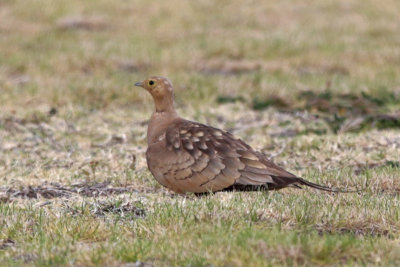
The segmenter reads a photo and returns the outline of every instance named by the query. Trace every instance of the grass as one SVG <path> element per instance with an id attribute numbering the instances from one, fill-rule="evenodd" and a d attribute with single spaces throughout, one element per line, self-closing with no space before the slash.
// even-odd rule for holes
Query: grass
<path id="1" fill-rule="evenodd" d="M 395 1 L 310 1 L 252 2 L 248 1 L 192 2 L 173 0 L 167 2 L 145 1 L 38 1 L 5 0 L 0 2 L 0 264 L 4 266 L 153 266 L 273 266 L 370 265 L 397 266 L 400 262 L 399 228 L 400 184 L 399 94 L 400 74 L 399 25 L 400 5 Z M 149 75 L 166 75 L 174 82 L 178 110 L 184 117 L 228 129 L 271 157 L 281 166 L 311 181 L 332 186 L 363 189 L 359 194 L 330 194 L 307 189 L 287 189 L 276 192 L 220 193 L 201 198 L 175 195 L 160 186 L 147 170 L 144 153 L 146 149 L 146 123 L 154 107 L 147 93 L 132 86 Z"/>

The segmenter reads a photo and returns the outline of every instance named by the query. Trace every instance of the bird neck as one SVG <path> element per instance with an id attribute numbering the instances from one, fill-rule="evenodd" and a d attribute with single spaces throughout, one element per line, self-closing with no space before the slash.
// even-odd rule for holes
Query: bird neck
<path id="1" fill-rule="evenodd" d="M 180 119 L 180 118 L 174 109 L 171 111 L 163 111 L 159 112 L 157 111 L 153 113 L 149 122 L 147 134 L 147 141 L 148 145 L 152 144 L 159 141 L 159 137 L 164 134 L 164 133 L 174 120 Z"/>
<path id="2" fill-rule="evenodd" d="M 156 112 L 162 113 L 163 112 L 171 113 L 175 113 L 174 103 L 173 96 L 168 96 L 170 97 L 164 96 L 153 96 L 155 105 Z"/>

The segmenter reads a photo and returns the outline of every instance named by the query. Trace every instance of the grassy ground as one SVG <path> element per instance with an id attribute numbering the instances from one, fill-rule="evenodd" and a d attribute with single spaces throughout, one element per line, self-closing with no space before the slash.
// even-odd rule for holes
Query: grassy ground
<path id="1" fill-rule="evenodd" d="M 169 1 L 97 1 L 1 0 L 0 8 L 0 266 L 102 265 L 113 266 L 178 266 L 353 265 L 400 265 L 400 34 L 400 4 L 396 0 L 282 1 Z M 146 124 L 154 106 L 146 92 L 133 87 L 134 83 L 154 74 L 168 76 L 175 84 L 178 110 L 185 117 L 232 131 L 284 167 L 311 181 L 332 186 L 363 189 L 359 194 L 332 194 L 306 189 L 301 190 L 289 189 L 267 193 L 220 193 L 202 198 L 177 196 L 157 184 L 147 170 L 144 157 Z"/>

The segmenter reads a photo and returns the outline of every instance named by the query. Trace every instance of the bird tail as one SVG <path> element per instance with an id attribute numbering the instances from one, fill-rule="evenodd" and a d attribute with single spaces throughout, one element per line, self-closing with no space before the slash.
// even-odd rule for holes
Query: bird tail
<path id="1" fill-rule="evenodd" d="M 299 184 L 303 185 L 320 190 L 329 192 L 344 193 L 351 193 L 358 192 L 361 190 L 349 190 L 337 188 L 333 188 L 317 184 L 310 182 L 302 178 L 298 177 L 297 176 L 296 182 Z"/>

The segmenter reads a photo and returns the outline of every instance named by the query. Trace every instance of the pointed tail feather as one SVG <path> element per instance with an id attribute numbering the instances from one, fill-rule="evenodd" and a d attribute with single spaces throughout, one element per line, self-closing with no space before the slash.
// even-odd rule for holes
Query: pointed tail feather
<path id="1" fill-rule="evenodd" d="M 332 188 L 325 186 L 313 183 L 306 180 L 302 178 L 298 177 L 297 178 L 297 183 L 308 186 L 309 187 L 329 192 L 344 193 L 351 193 L 358 192 L 361 190 L 349 190 L 336 188 Z"/>

